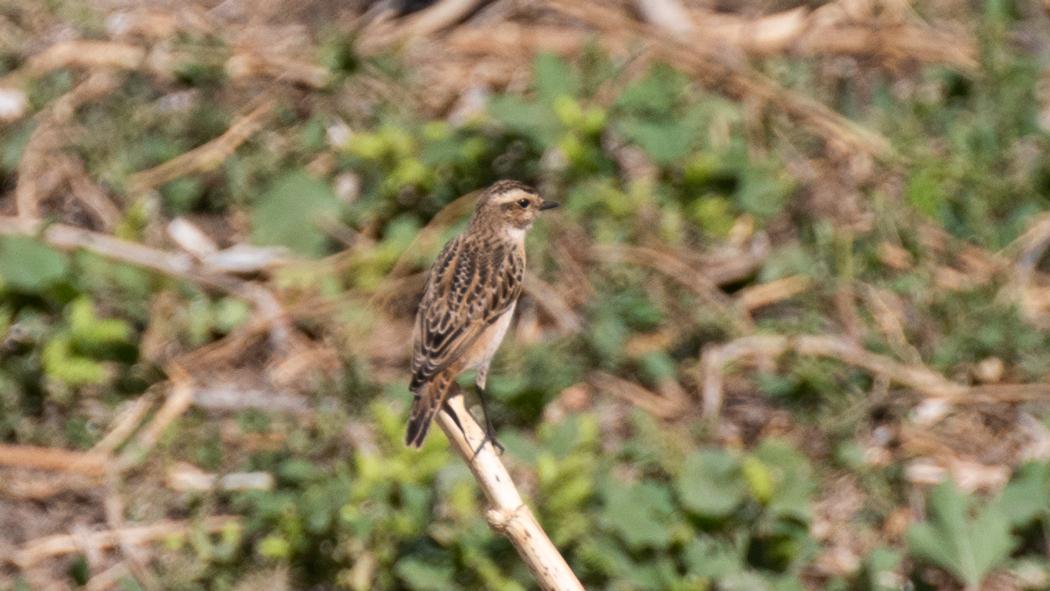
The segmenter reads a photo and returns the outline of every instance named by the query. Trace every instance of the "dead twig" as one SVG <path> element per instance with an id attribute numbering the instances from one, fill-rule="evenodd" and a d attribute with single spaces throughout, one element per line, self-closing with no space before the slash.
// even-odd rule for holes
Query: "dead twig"
<path id="1" fill-rule="evenodd" d="M 609 393 L 660 418 L 667 420 L 679 419 L 685 417 L 688 410 L 686 398 L 679 397 L 670 398 L 653 393 L 639 385 L 602 371 L 594 371 L 588 377 L 588 382 L 598 391 Z"/>
<path id="2" fill-rule="evenodd" d="M 623 262 L 651 268 L 682 285 L 700 297 L 709 305 L 720 312 L 731 315 L 736 329 L 743 333 L 750 332 L 754 327 L 751 318 L 736 307 L 732 299 L 722 292 L 717 285 L 702 272 L 696 269 L 676 255 L 651 248 L 617 244 L 594 245 L 591 250 L 596 259 L 607 262 Z"/>
<path id="3" fill-rule="evenodd" d="M 869 285 L 865 285 L 862 290 L 862 295 L 867 302 L 868 308 L 876 322 L 881 332 L 897 355 L 911 365 L 922 365 L 922 360 L 919 351 L 908 342 L 902 323 L 903 312 L 895 294 L 887 290 Z"/>
<path id="4" fill-rule="evenodd" d="M 53 448 L 0 444 L 0 465 L 7 466 L 76 473 L 92 476 L 100 476 L 106 474 L 108 457 L 104 454 L 89 452 L 83 452 Z"/>
<path id="5" fill-rule="evenodd" d="M 879 156 L 892 155 L 892 146 L 885 137 L 850 120 L 813 98 L 784 88 L 771 79 L 748 69 L 744 63 L 730 63 L 721 52 L 717 43 L 693 38 L 687 43 L 663 35 L 655 27 L 629 19 L 619 11 L 589 0 L 552 0 L 548 3 L 558 11 L 580 20 L 614 40 L 628 35 L 645 40 L 660 57 L 693 74 L 710 86 L 722 89 L 730 96 L 775 105 L 785 113 L 810 125 L 826 140 Z"/>
<path id="6" fill-rule="evenodd" d="M 240 516 L 210 516 L 199 523 L 188 520 L 166 521 L 143 526 L 134 526 L 116 530 L 95 531 L 86 534 L 86 543 L 100 549 L 112 548 L 120 544 L 122 537 L 127 543 L 139 545 L 157 541 L 176 535 L 186 535 L 196 526 L 209 533 L 219 532 L 228 527 L 240 525 Z M 81 549 L 74 536 L 67 534 L 58 534 L 29 541 L 15 554 L 14 562 L 23 569 L 28 569 L 40 561 L 51 557 L 74 553 Z"/>
<path id="7" fill-rule="evenodd" d="M 178 364 L 172 364 L 166 369 L 171 382 L 171 388 L 164 403 L 150 422 L 138 435 L 117 460 L 117 466 L 121 469 L 125 469 L 138 463 L 149 451 L 154 446 L 170 423 L 183 414 L 192 404 L 194 391 L 192 378 Z"/>
<path id="8" fill-rule="evenodd" d="M 131 574 L 127 566 L 124 562 L 120 562 L 94 575 L 86 582 L 85 587 L 86 591 L 103 591 L 109 589 L 117 588 L 120 579 Z"/>
<path id="9" fill-rule="evenodd" d="M 636 0 L 635 4 L 640 14 L 645 21 L 654 26 L 670 32 L 683 41 L 687 40 L 690 34 L 694 33 L 695 27 L 689 14 L 677 0 Z"/>
<path id="10" fill-rule="evenodd" d="M 134 433 L 142 419 L 149 410 L 153 402 L 153 396 L 147 394 L 137 398 L 126 410 L 116 417 L 109 432 L 91 448 L 91 453 L 106 455 L 110 454 Z"/>
<path id="11" fill-rule="evenodd" d="M 274 487 L 274 478 L 269 472 L 248 472 L 232 473 L 219 476 L 215 474 L 207 473 L 192 465 L 184 462 L 179 462 L 168 471 L 167 486 L 172 489 L 181 492 L 186 491 L 219 490 L 229 491 L 238 490 L 268 490 Z"/>
<path id="12" fill-rule="evenodd" d="M 277 80 L 289 82 L 311 88 L 321 88 L 329 83 L 329 74 L 327 69 L 321 66 L 292 58 L 262 53 L 238 53 L 227 60 L 224 65 L 224 71 L 233 79 L 252 77 L 261 75 Z"/>
<path id="13" fill-rule="evenodd" d="M 536 304 L 540 308 L 554 319 L 559 329 L 565 333 L 574 334 L 583 329 L 583 319 L 576 313 L 555 288 L 531 272 L 526 270 L 523 286 L 524 292 L 532 297 Z"/>
<path id="14" fill-rule="evenodd" d="M 68 158 L 63 161 L 67 180 L 73 196 L 79 201 L 98 219 L 101 229 L 108 232 L 116 228 L 123 216 L 120 210 L 99 186 L 92 181 L 80 160 L 75 158 Z"/>
<path id="15" fill-rule="evenodd" d="M 108 71 L 94 72 L 83 82 L 57 99 L 46 109 L 36 116 L 37 124 L 25 146 L 18 167 L 18 179 L 15 190 L 15 199 L 19 217 L 33 221 L 40 219 L 41 204 L 62 182 L 70 177 L 70 168 L 55 167 L 50 154 L 66 146 L 70 135 L 65 127 L 79 106 L 109 92 L 118 86 L 121 78 Z M 100 217 L 111 217 L 112 211 L 106 210 Z M 75 189 L 84 187 L 80 185 L 75 185 Z"/>
<path id="16" fill-rule="evenodd" d="M 143 64 L 147 54 L 146 50 L 136 45 L 103 41 L 82 40 L 55 44 L 28 60 L 25 66 L 0 79 L 0 87 L 10 87 L 19 86 L 29 79 L 39 77 L 57 69 L 75 67 L 96 68 L 113 68 L 123 70 L 135 70 Z"/>
<path id="17" fill-rule="evenodd" d="M 739 306 L 748 311 L 752 311 L 790 298 L 806 291 L 814 284 L 811 276 L 797 275 L 765 283 L 747 287 L 738 293 L 736 299 Z"/>
<path id="18" fill-rule="evenodd" d="M 103 482 L 104 474 L 86 474 L 82 472 L 66 472 L 33 468 L 13 468 L 0 471 L 0 496 L 42 501 L 61 493 L 68 491 L 84 491 L 97 488 Z"/>
<path id="19" fill-rule="evenodd" d="M 388 19 L 376 19 L 366 31 L 359 46 L 365 51 L 374 51 L 396 42 L 429 36 L 445 29 L 461 21 L 490 0 L 442 0 L 403 21 L 392 21 Z"/>
<path id="20" fill-rule="evenodd" d="M 191 255 L 184 253 L 173 253 L 156 249 L 140 244 L 123 240 L 104 234 L 62 224 L 51 224 L 44 229 L 33 220 L 0 216 L 0 235 L 14 235 L 35 236 L 41 234 L 44 241 L 60 250 L 71 250 L 82 249 L 110 259 L 154 270 L 178 278 L 194 282 L 208 288 L 220 290 L 242 298 L 252 303 L 270 331 L 271 344 L 279 350 L 283 350 L 287 343 L 291 329 L 287 316 L 281 304 L 271 292 L 259 285 L 223 274 L 211 272 L 206 266 L 197 263 Z"/>
<path id="21" fill-rule="evenodd" d="M 524 503 L 504 465 L 490 443 L 485 442 L 485 432 L 466 410 L 461 388 L 454 386 L 454 390 L 446 406 L 438 415 L 438 422 L 456 451 L 468 465 L 490 504 L 486 517 L 490 526 L 510 540 L 544 591 L 582 591 L 583 587 L 562 556 L 541 527 L 530 509 Z"/>
<path id="22" fill-rule="evenodd" d="M 106 493 L 103 504 L 107 523 L 113 532 L 117 532 L 118 546 L 125 558 L 130 571 L 141 586 L 148 591 L 158 591 L 160 587 L 158 581 L 148 568 L 146 559 L 141 548 L 136 545 L 128 534 L 125 518 L 125 504 L 119 490 L 116 472 L 110 472 L 106 478 Z"/>
<path id="23" fill-rule="evenodd" d="M 162 185 L 182 176 L 207 172 L 215 169 L 242 144 L 264 127 L 277 103 L 273 98 L 265 97 L 249 113 L 235 120 L 228 130 L 217 138 L 151 169 L 134 174 L 128 179 L 127 186 L 128 192 L 134 194 Z"/>
<path id="24" fill-rule="evenodd" d="M 928 396 L 950 402 L 968 399 L 972 388 L 951 381 L 939 374 L 923 366 L 906 365 L 880 355 L 864 350 L 851 339 L 844 337 L 808 335 L 796 337 L 776 336 L 752 336 L 739 339 L 720 345 L 706 348 L 701 356 L 703 417 L 714 420 L 719 414 L 722 406 L 724 372 L 727 364 L 751 358 L 775 358 L 790 351 L 803 355 L 828 357 L 859 367 L 920 392 Z"/>

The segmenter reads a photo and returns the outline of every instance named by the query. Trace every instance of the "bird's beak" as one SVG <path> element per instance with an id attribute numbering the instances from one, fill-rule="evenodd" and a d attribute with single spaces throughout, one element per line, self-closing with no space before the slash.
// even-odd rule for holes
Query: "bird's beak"
<path id="1" fill-rule="evenodd" d="M 559 207 L 560 204 L 557 202 L 544 200 L 539 207 L 539 210 L 543 211 Z"/>

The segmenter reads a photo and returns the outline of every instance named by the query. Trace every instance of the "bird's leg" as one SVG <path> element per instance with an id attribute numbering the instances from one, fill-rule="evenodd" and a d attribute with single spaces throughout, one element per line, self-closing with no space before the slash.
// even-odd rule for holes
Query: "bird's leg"
<path id="1" fill-rule="evenodd" d="M 494 448 L 498 449 L 501 455 L 505 450 L 504 446 L 496 439 L 496 433 L 488 411 L 485 393 L 485 384 L 487 371 L 479 370 L 476 379 L 476 389 L 482 408 L 485 427 L 485 436 L 481 443 L 475 451 L 475 455 L 479 452 L 486 442 L 491 442 Z"/>
<path id="2" fill-rule="evenodd" d="M 455 424 L 464 435 L 466 435 L 465 429 L 464 429 L 459 417 L 446 399 L 443 403 L 442 408 L 452 419 Z"/>

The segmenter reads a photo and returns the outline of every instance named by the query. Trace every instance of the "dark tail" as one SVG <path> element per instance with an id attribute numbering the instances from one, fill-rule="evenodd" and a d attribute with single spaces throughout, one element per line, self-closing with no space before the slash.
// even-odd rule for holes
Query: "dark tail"
<path id="1" fill-rule="evenodd" d="M 433 419 L 444 403 L 451 385 L 451 379 L 443 374 L 437 376 L 431 381 L 421 386 L 415 396 L 412 404 L 407 427 L 405 442 L 406 446 L 413 447 L 417 449 L 421 448 L 426 438 Z"/>

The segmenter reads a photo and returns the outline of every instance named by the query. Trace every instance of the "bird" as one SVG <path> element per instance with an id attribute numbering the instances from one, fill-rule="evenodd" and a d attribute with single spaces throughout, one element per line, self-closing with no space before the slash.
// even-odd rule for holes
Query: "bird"
<path id="1" fill-rule="evenodd" d="M 412 374 L 409 389 L 414 395 L 408 420 L 405 441 L 406 446 L 418 449 L 423 445 L 435 415 L 444 406 L 454 381 L 465 371 L 476 370 L 475 385 L 484 415 L 486 436 L 479 448 L 488 440 L 502 452 L 503 448 L 496 439 L 485 398 L 485 385 L 490 364 L 509 327 L 522 287 L 526 261 L 525 238 L 540 212 L 559 207 L 557 202 L 543 199 L 535 189 L 517 181 L 501 180 L 488 187 L 478 199 L 465 230 L 446 244 L 430 269 L 423 297 L 417 312 L 413 330 Z"/>

